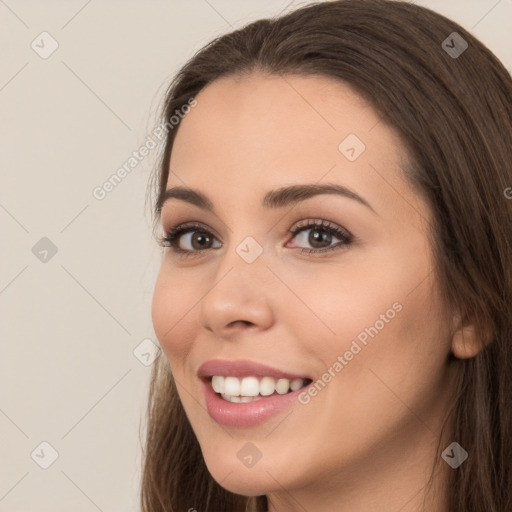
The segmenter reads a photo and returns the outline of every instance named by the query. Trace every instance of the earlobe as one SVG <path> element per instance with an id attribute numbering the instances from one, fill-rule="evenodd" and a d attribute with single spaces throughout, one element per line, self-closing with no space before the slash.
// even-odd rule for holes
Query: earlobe
<path id="1" fill-rule="evenodd" d="M 475 329 L 473 325 L 466 325 L 460 327 L 454 334 L 452 338 L 451 350 L 454 356 L 460 359 L 465 359 L 474 357 L 484 348 L 484 344 L 478 337 Z"/>
<path id="2" fill-rule="evenodd" d="M 489 329 L 485 329 L 483 333 L 479 333 L 474 323 L 459 323 L 459 325 L 452 336 L 451 351 L 455 357 L 462 359 L 466 359 L 474 357 L 490 343 L 493 338 Z"/>

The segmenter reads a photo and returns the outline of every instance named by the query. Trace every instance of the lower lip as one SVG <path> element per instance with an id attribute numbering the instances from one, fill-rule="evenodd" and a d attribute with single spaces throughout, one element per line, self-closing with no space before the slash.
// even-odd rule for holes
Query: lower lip
<path id="1" fill-rule="evenodd" d="M 231 427 L 248 427 L 260 424 L 287 408 L 297 401 L 299 393 L 303 392 L 305 387 L 298 390 L 281 395 L 277 394 L 262 398 L 253 402 L 239 403 L 234 403 L 224 400 L 213 389 L 210 381 L 203 381 L 207 409 L 211 418 L 219 424 Z"/>

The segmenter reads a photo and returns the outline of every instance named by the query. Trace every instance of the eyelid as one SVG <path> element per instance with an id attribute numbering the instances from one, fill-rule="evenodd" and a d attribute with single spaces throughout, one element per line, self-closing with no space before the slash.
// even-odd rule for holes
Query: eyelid
<path id="1" fill-rule="evenodd" d="M 190 227 L 194 227 L 198 229 L 202 229 L 214 235 L 220 240 L 221 238 L 216 230 L 210 226 L 200 221 L 192 220 L 191 221 L 179 222 L 169 228 L 165 228 L 165 223 L 162 223 L 162 227 L 165 234 L 179 229 L 186 229 Z"/>
<path id="2" fill-rule="evenodd" d="M 332 222 L 325 219 L 321 219 L 309 218 L 297 222 L 289 231 L 290 234 L 295 235 L 302 230 L 313 229 L 316 225 L 316 227 L 323 228 L 327 231 L 331 231 L 339 233 L 340 237 L 342 234 L 346 239 L 350 239 L 354 238 L 351 232 L 342 226 Z"/>

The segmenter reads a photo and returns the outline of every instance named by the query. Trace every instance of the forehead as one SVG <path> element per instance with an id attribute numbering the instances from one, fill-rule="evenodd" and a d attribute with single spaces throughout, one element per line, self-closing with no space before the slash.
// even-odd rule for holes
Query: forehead
<path id="1" fill-rule="evenodd" d="M 186 132 L 193 130 L 196 137 L 203 137 L 208 134 L 208 141 L 213 137 L 212 131 L 218 132 L 220 136 L 230 135 L 236 138 L 251 135 L 250 143 L 263 142 L 284 143 L 290 134 L 298 142 L 321 136 L 335 139 L 345 131 L 358 131 L 362 133 L 370 130 L 380 120 L 372 108 L 348 85 L 324 76 L 278 75 L 266 75 L 258 73 L 247 75 L 238 75 L 221 78 L 206 86 L 196 97 L 198 104 L 186 118 L 187 123 L 183 122 L 179 131 Z M 281 136 L 275 139 L 276 134 Z"/>
<path id="2" fill-rule="evenodd" d="M 196 96 L 197 104 L 181 121 L 170 158 L 170 171 L 167 186 L 184 185 L 205 191 L 209 196 L 225 203 L 230 201 L 230 192 L 235 190 L 240 201 L 249 200 L 256 194 L 259 200 L 268 190 L 296 183 L 317 183 L 323 180 L 339 183 L 358 191 L 371 201 L 387 202 L 405 185 L 400 171 L 407 159 L 397 132 L 382 121 L 376 111 L 348 85 L 325 76 L 269 75 L 254 73 L 250 75 L 223 77 L 208 85 Z M 355 159 L 347 157 L 347 146 L 353 146 L 357 154 Z"/>
<path id="3" fill-rule="evenodd" d="M 393 129 L 382 122 L 373 108 L 347 84 L 322 76 L 285 75 L 281 76 L 253 73 L 249 75 L 223 77 L 206 86 L 196 97 L 197 106 L 189 112 L 181 122 L 170 159 L 177 166 L 184 157 L 190 165 L 195 160 L 213 154 L 224 157 L 228 161 L 240 155 L 239 147 L 247 157 L 244 168 L 249 164 L 249 158 L 256 164 L 271 160 L 277 162 L 294 154 L 309 159 L 314 156 L 317 161 L 320 154 L 331 160 L 340 155 L 339 144 L 352 133 L 364 144 L 367 154 L 378 152 L 381 158 L 391 159 L 396 156 L 399 139 Z"/>

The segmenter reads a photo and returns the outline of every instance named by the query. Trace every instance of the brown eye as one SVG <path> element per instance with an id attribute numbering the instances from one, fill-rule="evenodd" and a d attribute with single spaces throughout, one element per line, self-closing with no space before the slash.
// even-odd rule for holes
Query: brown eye
<path id="1" fill-rule="evenodd" d="M 290 233 L 303 245 L 309 245 L 313 248 L 301 248 L 301 252 L 308 253 L 320 253 L 341 248 L 350 244 L 353 240 L 352 235 L 347 231 L 327 221 L 305 221 L 306 225 L 298 226 Z M 335 245 L 330 245 L 337 240 L 340 242 Z"/>
<path id="2" fill-rule="evenodd" d="M 210 235 L 204 232 L 196 231 L 187 233 L 191 235 L 189 239 L 188 238 L 188 242 L 194 250 L 199 250 L 207 248 L 210 248 L 211 242 L 212 244 L 213 239 Z"/>
<path id="3" fill-rule="evenodd" d="M 209 249 L 216 248 L 212 245 L 216 237 L 199 224 L 179 226 L 169 231 L 161 241 L 161 245 L 165 247 L 170 247 L 177 253 L 184 255 L 198 254 Z M 219 247 L 220 245 L 215 246 Z"/>

